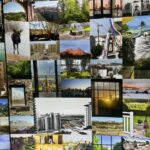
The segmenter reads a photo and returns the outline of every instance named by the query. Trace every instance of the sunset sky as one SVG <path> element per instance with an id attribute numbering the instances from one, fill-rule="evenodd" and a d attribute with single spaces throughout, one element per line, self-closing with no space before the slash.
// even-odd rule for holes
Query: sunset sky
<path id="1" fill-rule="evenodd" d="M 127 88 L 138 89 L 142 89 L 140 90 L 144 89 L 142 90 L 149 88 L 150 88 L 150 81 L 146 79 L 137 79 L 133 80 L 124 80 L 123 84 L 123 88 Z"/>

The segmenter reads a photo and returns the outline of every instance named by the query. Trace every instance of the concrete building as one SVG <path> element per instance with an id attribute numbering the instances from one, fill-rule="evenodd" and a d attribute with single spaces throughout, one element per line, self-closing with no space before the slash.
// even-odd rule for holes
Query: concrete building
<path id="1" fill-rule="evenodd" d="M 91 120 L 92 114 L 92 108 L 91 103 L 88 104 L 83 106 L 87 107 L 86 108 L 86 112 L 85 121 L 85 127 L 92 126 Z"/>
<path id="2" fill-rule="evenodd" d="M 47 132 L 51 131 L 60 130 L 61 128 L 61 117 L 59 113 L 49 113 L 51 114 L 46 114 L 38 118 L 38 131 L 43 131 L 41 132 L 45 131 Z"/>

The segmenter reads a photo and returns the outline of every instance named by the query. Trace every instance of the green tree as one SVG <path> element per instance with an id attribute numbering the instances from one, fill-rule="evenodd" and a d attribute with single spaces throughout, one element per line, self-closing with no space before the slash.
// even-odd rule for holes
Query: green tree
<path id="1" fill-rule="evenodd" d="M 123 143 L 119 142 L 115 144 L 113 148 L 113 150 L 121 150 L 122 148 L 122 144 Z"/>
<path id="2" fill-rule="evenodd" d="M 122 48 L 123 56 L 123 62 L 124 66 L 133 66 L 134 64 L 134 60 L 135 54 L 134 53 L 134 49 L 135 45 L 134 47 L 134 41 L 131 36 L 124 36 L 123 39 L 123 44 Z"/>
<path id="3" fill-rule="evenodd" d="M 7 68 L 8 76 L 8 78 L 19 79 L 30 79 L 31 77 L 31 65 L 29 61 L 19 61 L 21 62 L 12 63 L 14 64 L 9 64 Z"/>
<path id="4" fill-rule="evenodd" d="M 122 26 L 122 30 L 123 32 L 127 32 L 129 29 L 128 25 L 124 24 Z"/>
<path id="5" fill-rule="evenodd" d="M 101 150 L 101 146 L 98 144 L 99 140 L 97 136 L 94 134 L 93 137 L 93 150 Z"/>
<path id="6" fill-rule="evenodd" d="M 89 3 L 88 5 L 89 1 L 87 0 L 83 0 L 81 9 L 82 17 L 82 18 L 84 21 L 88 21 L 89 15 Z"/>
<path id="7" fill-rule="evenodd" d="M 137 59 L 139 60 L 135 62 L 135 70 L 149 70 L 150 62 L 150 58 L 140 58 L 142 59 Z"/>
<path id="8" fill-rule="evenodd" d="M 82 5 L 81 7 L 78 1 L 79 0 L 60 0 L 58 4 L 59 9 L 59 13 L 60 23 L 69 23 L 67 22 L 72 21 L 83 22 L 88 21 L 89 15 L 88 0 L 84 0 L 82 4 Z"/>
<path id="9" fill-rule="evenodd" d="M 142 31 L 145 26 L 146 25 L 144 21 L 141 21 L 140 25 L 141 29 L 141 34 L 142 32 Z"/>
<path id="10" fill-rule="evenodd" d="M 103 46 L 102 46 L 98 44 L 99 45 L 96 45 L 92 46 L 91 50 L 92 58 L 96 58 L 101 55 L 103 50 Z"/>

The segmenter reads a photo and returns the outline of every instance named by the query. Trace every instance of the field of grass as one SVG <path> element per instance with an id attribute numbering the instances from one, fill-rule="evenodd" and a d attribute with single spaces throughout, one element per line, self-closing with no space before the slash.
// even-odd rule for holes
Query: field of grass
<path id="1" fill-rule="evenodd" d="M 82 78 L 86 78 L 90 77 L 90 72 L 86 71 L 80 72 L 69 72 L 65 71 L 61 73 L 61 77 L 64 79 L 66 78 L 71 79 Z"/>
<path id="2" fill-rule="evenodd" d="M 120 123 L 115 122 L 117 123 L 111 122 L 93 122 L 92 127 L 93 127 L 93 131 L 96 131 L 96 134 L 99 135 L 109 135 L 118 136 L 122 136 L 123 126 L 123 125 L 124 124 Z"/>
<path id="3" fill-rule="evenodd" d="M 133 110 L 134 111 L 135 110 L 146 111 L 146 109 L 148 106 L 148 104 L 144 103 L 132 102 L 128 102 L 130 103 L 125 103 L 128 107 L 129 110 Z"/>

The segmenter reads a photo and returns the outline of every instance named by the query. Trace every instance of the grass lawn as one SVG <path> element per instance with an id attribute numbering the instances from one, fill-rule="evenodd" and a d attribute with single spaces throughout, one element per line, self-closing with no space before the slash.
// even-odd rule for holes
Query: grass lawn
<path id="1" fill-rule="evenodd" d="M 64 80 L 66 78 L 71 79 L 82 78 L 86 78 L 90 77 L 90 72 L 86 71 L 80 72 L 69 72 L 65 71 L 61 73 L 61 76 Z M 68 72 L 68 76 L 67 74 Z"/>
<path id="2" fill-rule="evenodd" d="M 148 104 L 144 103 L 132 102 L 128 102 L 130 103 L 125 103 L 128 107 L 129 110 L 134 110 L 132 111 L 136 110 L 145 111 L 148 106 Z"/>
<path id="3" fill-rule="evenodd" d="M 83 31 L 88 32 L 90 32 L 90 26 L 87 26 L 83 28 Z"/>

